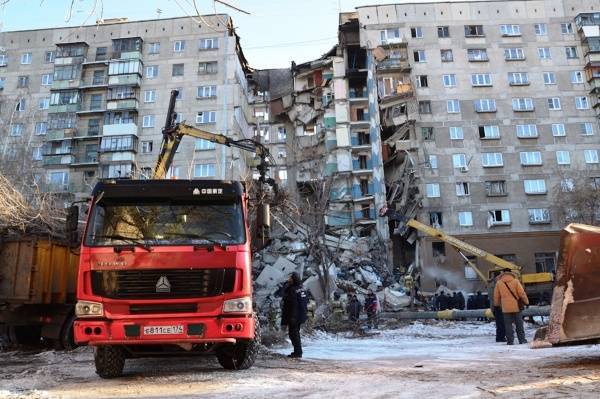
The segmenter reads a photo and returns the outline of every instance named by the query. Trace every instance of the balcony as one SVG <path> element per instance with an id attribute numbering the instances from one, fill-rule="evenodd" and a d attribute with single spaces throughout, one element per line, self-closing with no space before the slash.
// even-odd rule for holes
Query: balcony
<path id="1" fill-rule="evenodd" d="M 142 52 L 140 51 L 122 51 L 124 52 L 114 51 L 112 55 L 113 60 L 114 59 L 127 60 L 141 60 L 142 58 Z"/>
<path id="2" fill-rule="evenodd" d="M 51 105 L 49 107 L 48 113 L 72 113 L 77 112 L 81 110 L 81 103 L 78 103 L 74 104 Z"/>
<path id="3" fill-rule="evenodd" d="M 109 76 L 108 81 L 108 86 L 118 86 L 122 85 L 141 86 L 141 79 L 140 75 L 136 74 L 129 74 L 125 75 L 115 75 Z"/>
<path id="4" fill-rule="evenodd" d="M 600 66 L 600 53 L 588 53 L 585 57 L 584 62 L 585 60 L 586 67 L 593 66 Z"/>
<path id="5" fill-rule="evenodd" d="M 74 158 L 74 156 L 69 154 L 64 154 L 48 155 L 44 154 L 44 158 L 43 163 L 44 166 L 57 165 L 69 165 L 73 162 Z"/>
<path id="6" fill-rule="evenodd" d="M 87 155 L 76 157 L 71 165 L 73 167 L 77 167 L 88 166 L 97 165 L 98 163 L 98 155 L 96 154 L 87 154 Z"/>
<path id="7" fill-rule="evenodd" d="M 45 141 L 57 141 L 68 140 L 72 138 L 76 135 L 77 131 L 76 129 L 72 128 L 68 129 L 56 129 L 48 130 L 45 137 Z"/>
<path id="8" fill-rule="evenodd" d="M 368 174 L 372 173 L 372 160 L 370 159 L 361 158 L 359 159 L 353 159 L 352 162 L 352 173 L 357 175 L 364 174 Z"/>
<path id="9" fill-rule="evenodd" d="M 411 66 L 407 58 L 387 58 L 377 64 L 377 69 L 383 71 L 398 71 L 407 72 L 411 70 Z"/>
<path id="10" fill-rule="evenodd" d="M 358 137 L 354 136 L 351 139 L 352 151 L 371 150 L 371 144 L 369 140 L 362 139 Z"/>
<path id="11" fill-rule="evenodd" d="M 85 58 L 82 54 L 81 56 L 65 57 L 56 57 L 54 61 L 55 66 L 56 65 L 66 65 L 81 64 L 85 62 L 86 60 Z"/>
<path id="12" fill-rule="evenodd" d="M 591 26 L 600 25 L 600 12 L 595 12 L 597 13 L 584 13 L 578 14 L 575 18 L 575 22 L 577 27 L 580 28 L 587 26 Z"/>
<path id="13" fill-rule="evenodd" d="M 137 136 L 138 132 L 138 126 L 134 123 L 119 123 L 117 124 L 106 124 L 103 126 L 102 133 L 103 136 L 118 135 L 132 135 Z"/>
<path id="14" fill-rule="evenodd" d="M 590 86 L 591 88 L 590 93 L 600 93 L 600 76 L 597 76 L 589 81 Z"/>
<path id="15" fill-rule="evenodd" d="M 139 106 L 139 103 L 137 99 L 133 98 L 134 99 L 125 99 L 111 100 L 107 101 L 106 105 L 106 109 L 110 111 L 115 110 L 137 110 Z"/>
<path id="16" fill-rule="evenodd" d="M 103 77 L 99 77 L 88 79 L 82 80 L 81 79 L 79 88 L 84 90 L 87 89 L 92 89 L 106 87 L 108 84 L 108 77 L 106 76 L 101 76 Z"/>
<path id="17" fill-rule="evenodd" d="M 94 101 L 83 105 L 81 110 L 77 111 L 77 114 L 82 115 L 100 113 L 104 113 L 106 109 L 106 104 L 102 101 Z"/>
<path id="18" fill-rule="evenodd" d="M 72 79 L 70 80 L 54 80 L 52 83 L 51 90 L 75 89 L 78 89 L 81 84 L 81 79 Z"/>

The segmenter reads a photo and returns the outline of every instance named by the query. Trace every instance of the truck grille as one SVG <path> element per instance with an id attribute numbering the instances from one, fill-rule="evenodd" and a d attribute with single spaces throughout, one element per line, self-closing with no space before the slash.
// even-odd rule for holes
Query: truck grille
<path id="1" fill-rule="evenodd" d="M 235 268 L 220 268 L 218 269 L 177 269 L 92 271 L 92 290 L 95 295 L 115 299 L 165 299 L 210 297 L 233 291 L 235 279 Z"/>

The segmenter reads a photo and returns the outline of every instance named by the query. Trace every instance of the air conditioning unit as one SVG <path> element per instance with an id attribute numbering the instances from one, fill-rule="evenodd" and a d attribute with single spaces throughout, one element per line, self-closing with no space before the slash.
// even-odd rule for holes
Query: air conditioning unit
<path id="1" fill-rule="evenodd" d="M 462 166 L 459 168 L 460 172 L 465 173 L 469 171 L 469 170 L 468 166 Z"/>

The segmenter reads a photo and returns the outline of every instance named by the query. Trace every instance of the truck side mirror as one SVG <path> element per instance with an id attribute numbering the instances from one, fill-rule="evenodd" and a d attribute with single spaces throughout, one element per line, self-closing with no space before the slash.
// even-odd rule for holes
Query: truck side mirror
<path id="1" fill-rule="evenodd" d="M 68 208 L 66 219 L 66 224 L 65 228 L 66 232 L 66 237 L 70 247 L 76 247 L 79 245 L 78 232 L 79 206 L 73 205 Z"/>

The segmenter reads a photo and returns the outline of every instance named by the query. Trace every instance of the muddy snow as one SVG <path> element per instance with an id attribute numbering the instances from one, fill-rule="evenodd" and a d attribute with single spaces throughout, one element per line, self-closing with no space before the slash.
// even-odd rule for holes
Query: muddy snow
<path id="1" fill-rule="evenodd" d="M 438 398 L 597 398 L 600 391 L 600 346 L 583 346 L 534 350 L 525 345 L 508 346 L 494 341 L 493 324 L 472 322 L 417 322 L 394 330 L 376 331 L 366 337 L 355 338 L 350 335 L 317 333 L 304 339 L 305 358 L 293 361 L 284 356 L 291 351 L 289 345 L 262 351 L 253 369 L 237 372 L 224 371 L 212 358 L 195 358 L 140 359 L 127 361 L 123 378 L 103 381 L 94 373 L 93 354 L 89 347 L 70 352 L 0 352 L 0 397 L 5 398 L 318 398 L 413 398 L 417 397 Z M 530 342 L 535 328 L 529 327 L 527 333 Z"/>

